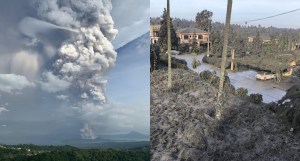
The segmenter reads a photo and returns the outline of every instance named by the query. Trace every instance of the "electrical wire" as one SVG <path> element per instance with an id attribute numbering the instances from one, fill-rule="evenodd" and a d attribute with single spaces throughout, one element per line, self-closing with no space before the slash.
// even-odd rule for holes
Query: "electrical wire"
<path id="1" fill-rule="evenodd" d="M 300 8 L 299 8 L 292 10 L 278 14 L 262 18 L 255 19 L 244 21 L 238 22 L 234 24 L 243 23 L 248 24 L 249 22 L 253 22 L 263 20 L 268 19 L 279 16 L 287 14 L 298 11 L 300 10 Z"/>

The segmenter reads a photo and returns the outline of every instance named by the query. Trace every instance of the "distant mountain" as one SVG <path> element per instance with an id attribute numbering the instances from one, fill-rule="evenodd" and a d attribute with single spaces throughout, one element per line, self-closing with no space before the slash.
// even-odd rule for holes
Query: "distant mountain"
<path id="1" fill-rule="evenodd" d="M 139 68 L 142 66 L 149 65 L 149 70 L 150 68 L 150 37 L 149 32 L 148 32 L 129 42 L 123 46 L 117 49 L 117 54 L 116 67 L 113 68 L 113 70 L 121 70 L 125 67 L 128 69 L 133 69 L 139 67 Z M 117 67 L 122 66 L 121 69 Z M 149 73 L 145 72 L 146 73 L 149 75 Z"/>
<path id="2" fill-rule="evenodd" d="M 130 141 L 128 140 L 142 141 L 146 141 L 150 140 L 150 136 L 149 135 L 145 135 L 135 131 L 133 131 L 127 134 L 110 135 L 100 135 L 99 137 L 106 139 L 117 140 L 126 140 Z"/>
<path id="3" fill-rule="evenodd" d="M 144 34 L 129 42 L 123 46 L 117 49 L 116 51 L 119 53 L 119 52 L 124 53 L 132 53 L 132 49 L 140 49 L 146 51 L 147 51 L 147 48 L 148 50 L 149 48 L 148 53 L 144 53 L 147 54 L 149 53 L 150 49 L 150 32 L 148 32 Z M 125 52 L 128 50 L 130 50 L 129 52 Z"/>
<path id="4" fill-rule="evenodd" d="M 138 132 L 133 131 L 127 134 L 111 135 L 102 135 L 97 138 L 93 140 L 89 139 L 85 139 L 77 138 L 65 140 L 60 143 L 63 145 L 68 145 L 83 149 L 106 149 L 110 148 L 117 149 L 128 149 L 141 148 L 150 147 L 150 136 L 145 135 Z"/>
<path id="5" fill-rule="evenodd" d="M 149 144 L 150 136 L 145 135 L 135 131 L 131 132 L 127 134 L 109 135 L 101 135 L 97 138 L 93 140 L 91 139 L 85 139 L 77 138 L 69 139 L 62 141 L 63 146 L 64 145 L 69 145 L 74 146 L 80 148 L 125 148 L 127 147 L 134 148 L 147 146 Z"/>
<path id="6" fill-rule="evenodd" d="M 61 142 L 64 144 L 66 144 L 73 143 L 71 144 L 76 143 L 98 143 L 111 142 L 114 140 L 110 139 L 104 139 L 100 137 L 99 137 L 95 139 L 86 139 L 76 138 L 64 140 Z"/>
<path id="7" fill-rule="evenodd" d="M 150 106 L 149 100 L 150 94 L 150 77 L 149 73 L 150 65 L 150 36 L 148 32 L 139 37 L 116 50 L 118 54 L 115 67 L 111 71 L 108 76 L 108 82 L 106 88 L 107 98 L 116 102 L 120 102 L 129 110 L 136 110 L 130 108 L 137 104 L 139 108 L 146 112 L 135 113 L 134 116 L 130 115 L 130 120 L 135 128 L 131 129 L 123 129 L 121 130 L 133 131 L 127 134 L 107 135 L 100 135 L 99 138 L 106 139 L 110 139 L 116 141 L 133 141 L 131 140 L 140 141 L 149 141 L 150 136 L 139 133 L 137 129 L 146 129 L 142 131 L 146 131 L 150 129 L 149 125 L 148 120 L 150 114 L 148 113 Z M 145 124 L 140 124 L 141 121 Z"/>

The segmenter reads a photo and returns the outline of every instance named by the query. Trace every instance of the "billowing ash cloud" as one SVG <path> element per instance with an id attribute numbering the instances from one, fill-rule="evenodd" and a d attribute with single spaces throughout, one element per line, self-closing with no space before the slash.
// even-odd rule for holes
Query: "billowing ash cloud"
<path id="1" fill-rule="evenodd" d="M 52 65 L 55 69 L 50 72 L 46 70 L 43 75 L 48 78 L 46 84 L 41 83 L 45 89 L 54 92 L 60 91 L 58 86 L 52 86 L 50 77 L 55 81 L 64 81 L 66 85 L 70 85 L 70 90 L 77 94 L 78 106 L 92 108 L 99 108 L 106 102 L 105 89 L 106 80 L 104 76 L 107 71 L 114 65 L 117 55 L 111 43 L 111 41 L 115 38 L 117 31 L 114 27 L 114 23 L 110 14 L 112 7 L 111 0 L 33 0 L 32 3 L 37 9 L 38 20 L 31 18 L 26 18 L 21 21 L 20 28 L 25 35 L 32 37 L 36 37 L 36 33 L 26 27 L 29 22 L 32 22 L 36 24 L 35 26 L 42 26 L 42 28 L 38 27 L 39 32 L 43 32 L 44 28 L 55 29 L 60 29 L 72 31 L 76 31 L 76 33 L 72 33 L 71 38 L 65 41 L 58 50 L 58 54 L 57 58 Z M 86 139 L 95 139 L 95 134 L 87 123 L 82 130 L 81 128 L 82 137 Z"/>
<path id="2" fill-rule="evenodd" d="M 113 49 L 113 47 L 110 42 L 103 34 L 100 29 L 101 28 L 97 23 L 91 27 L 86 28 L 84 27 L 80 29 L 80 34 L 73 40 L 68 43 L 64 44 L 59 50 L 59 58 L 54 65 L 62 79 L 66 80 L 74 85 L 74 87 L 78 87 L 81 92 L 81 98 L 85 100 L 89 100 L 94 101 L 99 104 L 105 103 L 106 99 L 104 93 L 104 87 L 106 83 L 106 80 L 104 80 L 104 73 L 112 66 L 113 66 L 116 59 L 116 53 Z"/>
<path id="3" fill-rule="evenodd" d="M 84 129 L 83 127 L 80 131 L 81 133 L 81 137 L 84 139 L 96 139 L 97 137 L 93 130 L 90 126 L 89 124 L 85 124 Z"/>

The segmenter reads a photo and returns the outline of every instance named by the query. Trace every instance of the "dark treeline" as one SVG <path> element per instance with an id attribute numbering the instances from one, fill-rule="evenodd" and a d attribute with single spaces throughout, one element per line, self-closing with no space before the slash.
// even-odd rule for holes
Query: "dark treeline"
<path id="1" fill-rule="evenodd" d="M 20 145 L 16 146 L 5 146 L 0 148 L 0 160 L 3 161 L 109 161 L 107 160 L 114 161 L 150 161 L 150 152 L 149 148 L 138 148 L 126 150 L 102 149 L 80 149 L 70 146 L 46 146 L 24 145 Z"/>

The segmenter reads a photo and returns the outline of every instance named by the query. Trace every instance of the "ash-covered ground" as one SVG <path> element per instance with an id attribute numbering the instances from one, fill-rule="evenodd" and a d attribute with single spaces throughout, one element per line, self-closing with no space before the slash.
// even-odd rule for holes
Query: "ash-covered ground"
<path id="1" fill-rule="evenodd" d="M 221 120 L 215 119 L 216 98 L 217 90 L 214 81 L 205 80 L 197 74 L 187 70 L 181 69 L 173 69 L 173 89 L 167 89 L 167 69 L 160 69 L 151 72 L 151 146 L 152 160 L 155 161 L 161 160 L 166 161 L 181 161 L 185 160 L 196 161 L 222 161 L 233 160 L 240 161 L 244 160 L 259 161 L 263 160 L 272 161 L 283 161 L 300 160 L 300 134 L 295 132 L 290 132 L 291 124 L 284 120 L 267 108 L 268 105 L 262 104 L 254 104 L 245 99 L 241 99 L 233 94 L 231 86 L 227 84 L 225 100 L 223 107 L 223 114 Z"/>

